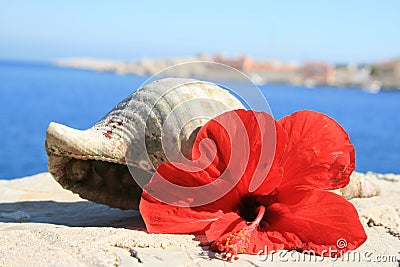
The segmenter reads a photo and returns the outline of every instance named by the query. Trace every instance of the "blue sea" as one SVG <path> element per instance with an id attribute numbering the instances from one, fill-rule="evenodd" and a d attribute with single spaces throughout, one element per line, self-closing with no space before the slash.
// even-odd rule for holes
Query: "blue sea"
<path id="1" fill-rule="evenodd" d="M 44 147 L 46 129 L 51 120 L 78 129 L 86 129 L 95 123 L 121 100 L 132 92 L 148 78 L 143 76 L 125 75 L 54 67 L 49 64 L 5 61 L 0 61 L 0 179 L 13 179 L 47 171 L 47 158 Z M 348 133 L 356 149 L 357 170 L 362 172 L 371 171 L 385 173 L 400 173 L 400 91 L 371 94 L 359 89 L 323 87 L 311 89 L 299 86 L 268 84 L 260 87 L 266 98 L 276 119 L 280 118 L 301 109 L 310 109 L 325 113 L 338 121 Z"/>

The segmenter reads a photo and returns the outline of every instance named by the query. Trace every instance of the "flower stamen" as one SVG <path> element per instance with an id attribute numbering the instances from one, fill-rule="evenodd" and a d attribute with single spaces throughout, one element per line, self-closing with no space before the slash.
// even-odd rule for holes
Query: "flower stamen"
<path id="1" fill-rule="evenodd" d="M 253 233 L 259 225 L 265 213 L 265 206 L 260 206 L 256 219 L 247 226 L 236 232 L 229 235 L 225 241 L 221 240 L 215 242 L 214 246 L 215 245 L 222 254 L 222 258 L 230 261 L 238 259 L 238 253 L 245 253 L 248 248 L 250 244 L 250 238 Z"/>

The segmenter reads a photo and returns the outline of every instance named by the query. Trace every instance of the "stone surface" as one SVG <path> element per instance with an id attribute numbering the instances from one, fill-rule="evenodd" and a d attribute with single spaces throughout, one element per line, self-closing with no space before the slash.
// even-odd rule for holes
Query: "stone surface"
<path id="1" fill-rule="evenodd" d="M 207 246 L 202 248 L 192 235 L 160 235 L 148 234 L 143 231 L 143 223 L 137 211 L 114 209 L 84 200 L 60 187 L 47 172 L 30 177 L 8 181 L 0 180 L 0 214 L 28 214 L 30 219 L 18 221 L 18 217 L 6 216 L 0 219 L 0 266 L 226 266 L 226 262 L 221 260 L 219 255 L 207 250 Z M 382 175 L 367 173 L 367 177 L 381 186 L 382 192 L 378 197 L 351 200 L 358 210 L 368 236 L 367 241 L 357 250 L 349 253 L 338 259 L 325 258 L 307 255 L 291 251 L 284 251 L 270 255 L 240 255 L 240 259 L 228 266 L 311 266 L 400 266 L 400 241 L 398 235 L 400 227 L 400 180 L 398 175 Z"/>

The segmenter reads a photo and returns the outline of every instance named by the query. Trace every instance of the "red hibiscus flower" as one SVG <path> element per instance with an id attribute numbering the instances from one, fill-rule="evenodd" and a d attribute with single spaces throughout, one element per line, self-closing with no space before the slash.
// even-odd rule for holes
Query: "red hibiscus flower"
<path id="1" fill-rule="evenodd" d="M 276 122 L 268 113 L 238 110 L 222 114 L 210 121 L 199 131 L 193 148 L 192 163 L 164 163 L 160 165 L 149 183 L 145 186 L 140 205 L 140 210 L 149 233 L 186 233 L 203 234 L 211 244 L 211 250 L 222 252 L 223 258 L 236 259 L 239 253 L 257 254 L 261 251 L 268 253 L 281 249 L 311 250 L 320 255 L 335 257 L 360 246 L 367 238 L 356 211 L 352 204 L 340 196 L 328 191 L 343 187 L 349 183 L 349 177 L 355 167 L 355 152 L 346 132 L 332 119 L 322 114 L 311 111 L 299 111 Z M 347 244 L 337 244 L 338 240 L 344 240 Z"/>

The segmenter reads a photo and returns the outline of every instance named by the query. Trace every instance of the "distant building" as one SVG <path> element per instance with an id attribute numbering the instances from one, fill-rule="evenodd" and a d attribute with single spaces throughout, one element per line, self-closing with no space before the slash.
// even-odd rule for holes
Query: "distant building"
<path id="1" fill-rule="evenodd" d="M 253 63 L 251 58 L 247 56 L 242 56 L 235 58 L 231 58 L 223 57 L 222 55 L 218 54 L 214 56 L 214 62 L 215 62 L 227 65 L 232 67 L 238 70 L 242 71 L 252 65 Z"/>
<path id="2" fill-rule="evenodd" d="M 302 78 L 305 84 L 313 86 L 316 85 L 330 85 L 333 83 L 334 77 L 334 67 L 324 62 L 316 62 L 312 61 L 314 62 L 308 62 L 304 64 L 301 70 Z"/>
<path id="3" fill-rule="evenodd" d="M 348 64 L 350 65 L 339 65 L 335 67 L 333 83 L 337 86 L 342 86 L 346 87 L 349 86 L 364 87 L 370 84 L 373 80 L 370 75 L 372 70 L 370 66 L 364 65 Z"/>
<path id="4" fill-rule="evenodd" d="M 227 58 L 217 54 L 214 58 L 215 62 L 224 64 L 230 66 L 243 72 L 249 76 L 253 80 L 257 83 L 263 83 L 267 82 L 276 83 L 286 83 L 297 84 L 301 82 L 301 79 L 299 71 L 299 65 L 295 63 L 283 63 L 276 61 L 254 61 L 251 57 L 247 56 L 243 56 L 235 58 Z"/>
<path id="5" fill-rule="evenodd" d="M 373 77 L 381 82 L 383 87 L 390 88 L 400 88 L 400 60 L 393 60 L 389 61 L 383 62 L 374 66 L 374 68 Z"/>

